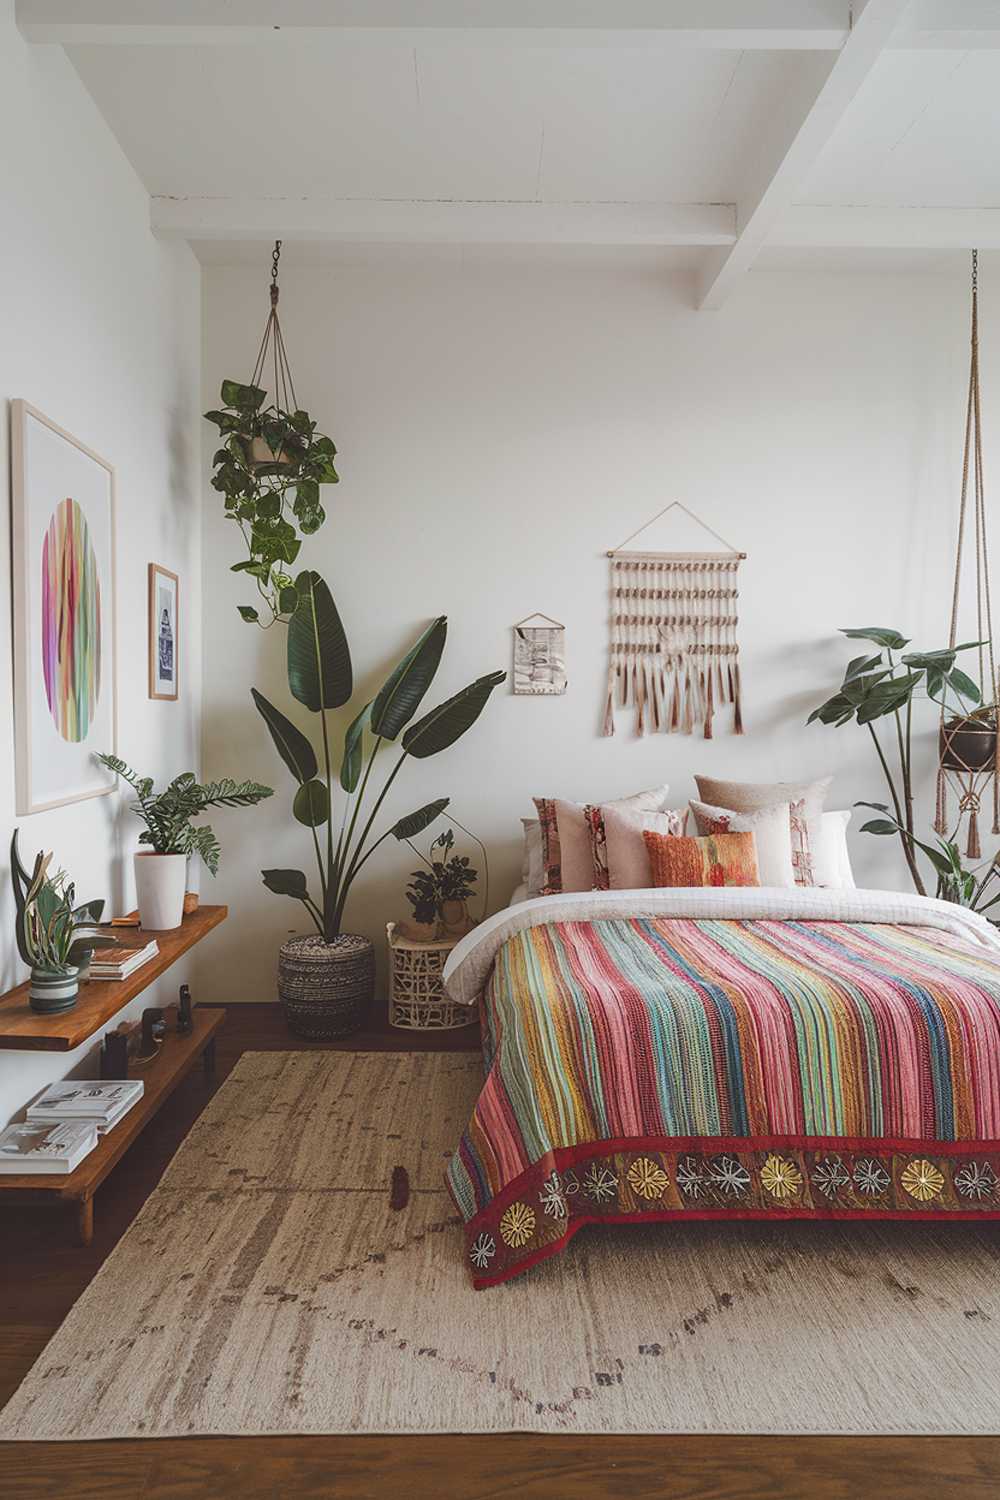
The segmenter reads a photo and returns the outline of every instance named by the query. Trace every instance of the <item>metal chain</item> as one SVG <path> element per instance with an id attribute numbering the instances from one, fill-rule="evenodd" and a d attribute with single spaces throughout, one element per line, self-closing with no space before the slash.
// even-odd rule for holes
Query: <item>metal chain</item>
<path id="1" fill-rule="evenodd" d="M 272 267 L 270 292 L 272 307 L 277 303 L 279 294 L 278 281 L 278 266 L 282 244 L 282 240 L 276 239 L 272 256 Z"/>

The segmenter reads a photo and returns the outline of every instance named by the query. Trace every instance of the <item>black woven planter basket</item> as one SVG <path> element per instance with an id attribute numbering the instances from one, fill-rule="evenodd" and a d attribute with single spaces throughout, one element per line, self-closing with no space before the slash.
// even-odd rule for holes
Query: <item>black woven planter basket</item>
<path id="1" fill-rule="evenodd" d="M 293 938 L 283 944 L 279 952 L 278 991 L 289 1027 L 295 1034 L 311 1040 L 333 1040 L 348 1036 L 363 1028 L 368 1019 L 374 995 L 375 973 L 374 946 L 368 938 L 354 934 L 343 934 L 327 944 L 319 935 Z"/>

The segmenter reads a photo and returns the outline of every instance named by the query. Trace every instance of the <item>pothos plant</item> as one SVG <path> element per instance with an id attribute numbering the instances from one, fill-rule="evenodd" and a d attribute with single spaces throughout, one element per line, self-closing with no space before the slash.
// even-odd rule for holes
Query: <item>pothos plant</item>
<path id="1" fill-rule="evenodd" d="M 455 834 L 449 827 L 431 843 L 428 856 L 424 856 L 411 840 L 406 840 L 423 863 L 423 868 L 413 871 L 405 894 L 413 907 L 415 921 L 430 923 L 441 915 L 444 903 L 450 901 L 465 902 L 473 895 L 478 878 L 478 872 L 467 857 L 454 854 Z M 484 912 L 488 907 L 488 886 L 484 902 Z"/>
<path id="2" fill-rule="evenodd" d="M 810 714 L 807 723 L 817 721 L 838 727 L 854 722 L 867 728 L 891 796 L 893 827 L 865 826 L 867 832 L 897 832 L 916 892 L 924 896 L 926 890 L 917 859 L 917 849 L 927 852 L 929 847 L 918 842 L 914 833 L 914 793 L 912 759 L 913 703 L 921 695 L 947 711 L 949 691 L 959 705 L 979 705 L 982 696 L 976 683 L 956 666 L 957 653 L 974 648 L 979 642 L 923 652 L 906 652 L 910 641 L 893 628 L 867 627 L 841 630 L 847 638 L 867 641 L 879 647 L 878 652 L 867 652 L 849 661 L 840 689 Z M 885 722 L 882 736 L 876 725 Z M 942 869 L 932 860 L 939 875 Z"/>
<path id="3" fill-rule="evenodd" d="M 320 499 L 320 486 L 340 482 L 335 466 L 336 447 L 330 438 L 317 432 L 317 425 L 304 409 L 289 413 L 274 405 L 265 406 L 265 390 L 228 379 L 221 386 L 222 407 L 203 414 L 218 428 L 223 441 L 214 456 L 212 485 L 224 498 L 226 515 L 239 526 L 249 555 L 232 566 L 232 571 L 245 574 L 256 583 L 258 602 L 237 606 L 243 620 L 266 627 L 293 612 L 298 601 L 291 569 L 301 548 L 301 537 L 316 533 L 326 518 Z"/>
<path id="4" fill-rule="evenodd" d="M 319 933 L 328 944 L 341 935 L 346 898 L 362 868 L 386 839 L 409 840 L 423 832 L 448 807 L 448 798 L 432 800 L 373 837 L 374 826 L 393 783 L 409 759 L 424 759 L 448 749 L 476 722 L 494 689 L 507 678 L 502 669 L 481 677 L 413 721 L 436 674 L 448 633 L 445 616 L 434 620 L 390 674 L 375 697 L 360 708 L 347 728 L 339 754 L 332 745 L 328 712 L 348 704 L 353 694 L 353 669 L 346 635 L 329 588 L 317 572 L 307 571 L 296 580 L 298 601 L 287 627 L 287 678 L 291 696 L 317 718 L 322 748 L 322 764 L 310 739 L 254 687 L 251 697 L 269 729 L 276 751 L 298 784 L 292 805 L 293 817 L 310 831 L 316 859 L 318 895 L 300 869 L 271 868 L 262 871 L 263 882 L 270 891 L 301 901 Z M 376 789 L 372 777 L 384 751 L 398 750 L 393 765 Z"/>

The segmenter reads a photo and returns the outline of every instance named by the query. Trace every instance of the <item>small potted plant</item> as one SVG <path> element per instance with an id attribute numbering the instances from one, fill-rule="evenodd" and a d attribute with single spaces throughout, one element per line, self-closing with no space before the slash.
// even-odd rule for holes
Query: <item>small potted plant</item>
<path id="1" fill-rule="evenodd" d="M 11 843 L 11 867 L 16 916 L 15 925 L 16 944 L 22 961 L 30 968 L 29 1004 L 41 1014 L 55 1014 L 74 1007 L 80 985 L 86 974 L 94 947 L 100 942 L 114 942 L 98 934 L 94 925 L 103 911 L 103 902 L 98 900 L 74 907 L 75 888 L 64 870 L 49 874 L 53 854 L 38 852 L 30 875 L 20 861 L 16 829 Z"/>
<path id="2" fill-rule="evenodd" d="M 198 853 L 213 876 L 217 873 L 221 851 L 213 830 L 207 825 L 194 826 L 191 820 L 212 806 L 239 807 L 253 805 L 272 795 L 272 788 L 249 781 L 238 783 L 229 778 L 203 785 L 197 782 L 192 772 L 184 772 L 159 793 L 155 793 L 153 778 L 138 776 L 124 761 L 108 753 L 97 757 L 110 770 L 121 776 L 134 789 L 137 799 L 130 807 L 146 825 L 138 840 L 149 849 L 137 851 L 134 860 L 140 923 L 146 929 L 169 930 L 181 925 L 185 898 L 187 866 L 190 856 Z"/>
<path id="3" fill-rule="evenodd" d="M 413 922 L 406 924 L 405 935 L 416 941 L 433 941 L 438 935 L 438 920 L 446 937 L 463 936 L 475 924 L 468 911 L 468 901 L 475 891 L 478 874 L 467 857 L 452 854 L 455 838 L 453 830 L 449 827 L 431 843 L 428 857 L 423 856 L 414 844 L 410 845 L 424 862 L 426 868 L 412 872 L 406 895 L 414 910 Z"/>

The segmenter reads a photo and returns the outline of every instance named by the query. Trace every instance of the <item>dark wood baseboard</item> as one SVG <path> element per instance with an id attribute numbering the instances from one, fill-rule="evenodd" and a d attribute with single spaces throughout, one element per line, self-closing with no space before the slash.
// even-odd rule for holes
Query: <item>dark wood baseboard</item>
<path id="1" fill-rule="evenodd" d="M 626 1500 L 931 1500 L 995 1500 L 1000 1493 L 1000 1438 L 628 1437 L 501 1435 L 395 1437 L 200 1438 L 86 1443 L 0 1444 L 0 1496 L 14 1500 L 215 1500 L 231 1496 L 244 1500 L 398 1500 Z M 181 1139 L 244 1050 L 304 1050 L 314 1046 L 290 1035 L 276 1005 L 233 1004 L 218 1039 L 217 1077 L 190 1074 L 105 1181 L 93 1245 L 80 1249 L 68 1244 L 55 1207 L 0 1214 L 0 1404 L 5 1403 L 155 1186 Z M 383 1028 L 335 1045 L 346 1050 L 465 1050 L 476 1045 L 473 1031 L 413 1037 Z"/>

